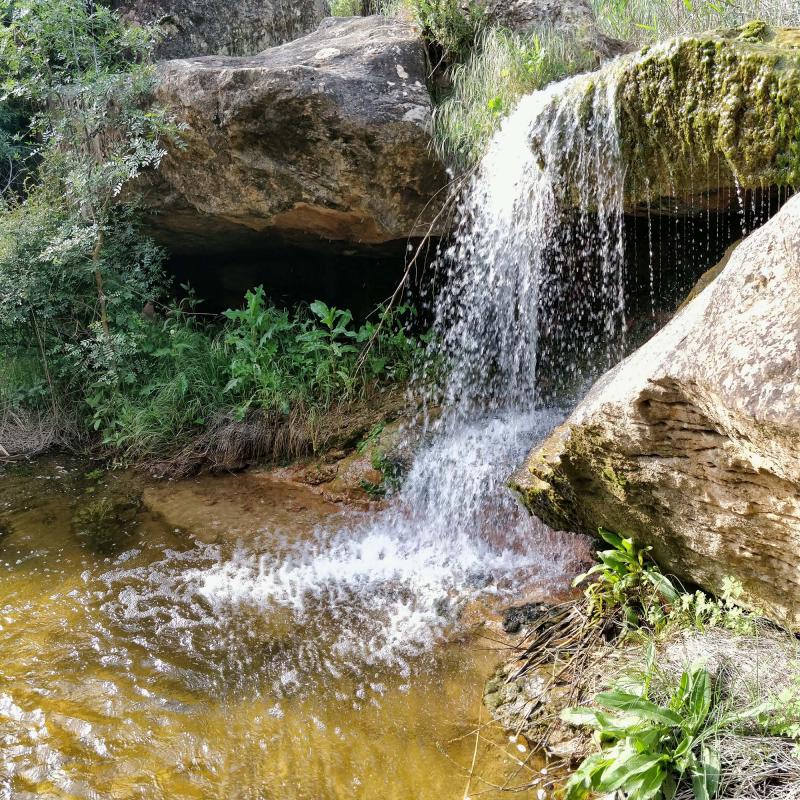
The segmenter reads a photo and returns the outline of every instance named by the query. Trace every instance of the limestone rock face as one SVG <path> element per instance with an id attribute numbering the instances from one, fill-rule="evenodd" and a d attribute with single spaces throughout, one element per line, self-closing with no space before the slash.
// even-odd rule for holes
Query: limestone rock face
<path id="1" fill-rule="evenodd" d="M 545 26 L 563 34 L 584 39 L 588 45 L 603 55 L 616 55 L 629 49 L 627 44 L 602 34 L 598 31 L 596 18 L 592 6 L 591 0 L 487 0 L 485 6 L 487 17 L 492 24 L 512 30 L 522 32 Z"/>
<path id="2" fill-rule="evenodd" d="M 204 55 L 252 55 L 268 47 L 290 41 L 315 29 L 328 12 L 328 0 L 238 0 L 234 2 L 219 0 L 113 0 L 112 6 L 128 18 L 141 23 L 159 23 L 167 35 L 157 49 L 160 58 L 179 58 Z"/>
<path id="3" fill-rule="evenodd" d="M 639 543 L 653 546 L 653 555 L 664 568 L 684 580 L 718 592 L 726 575 L 741 580 L 753 605 L 796 628 L 800 628 L 800 197 L 790 200 L 776 216 L 737 247 L 724 270 L 655 337 L 601 379 L 564 424 L 531 456 L 511 481 L 529 510 L 557 529 L 595 533 L 599 525 L 632 537 Z"/>
<path id="4" fill-rule="evenodd" d="M 375 245 L 426 232 L 437 210 L 432 200 L 446 182 L 445 169 L 431 153 L 429 127 L 432 105 L 426 85 L 426 50 L 418 31 L 411 23 L 378 17 L 326 19 L 315 33 L 249 58 L 208 57 L 162 62 L 156 100 L 173 109 L 185 127 L 182 147 L 173 147 L 163 161 L 158 179 L 146 194 L 146 203 L 158 212 L 153 221 L 158 237 L 174 252 L 227 251 L 258 247 L 260 242 L 281 237 L 304 242 L 326 240 Z"/>

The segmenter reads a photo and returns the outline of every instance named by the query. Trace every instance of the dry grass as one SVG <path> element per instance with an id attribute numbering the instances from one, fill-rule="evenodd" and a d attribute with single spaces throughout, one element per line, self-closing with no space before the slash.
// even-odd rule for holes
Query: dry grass
<path id="1" fill-rule="evenodd" d="M 34 411 L 8 407 L 0 407 L 0 462 L 4 462 L 33 457 L 55 449 L 71 450 L 80 445 L 81 439 L 76 419 L 58 410 Z"/>
<path id="2" fill-rule="evenodd" d="M 795 0 L 693 0 L 692 4 L 679 0 L 592 0 L 600 28 L 604 33 L 637 44 L 644 44 L 678 35 L 697 33 L 716 28 L 736 27 L 754 19 L 759 19 L 776 26 L 800 26 L 800 4 Z"/>
<path id="3" fill-rule="evenodd" d="M 241 421 L 229 414 L 222 414 L 213 419 L 201 433 L 168 459 L 155 460 L 145 465 L 155 476 L 167 478 L 186 478 L 203 471 L 236 471 L 259 462 L 283 462 L 333 449 L 353 446 L 378 423 L 400 417 L 408 408 L 408 398 L 404 390 L 396 389 L 380 393 L 364 401 L 336 405 L 323 412 L 311 413 L 302 408 L 294 409 L 288 415 L 255 411 Z"/>
<path id="4" fill-rule="evenodd" d="M 721 756 L 722 778 L 719 800 L 752 800 L 769 797 L 778 800 L 800 799 L 800 759 L 795 740 L 775 731 L 775 709 L 785 710 L 787 693 L 800 699 L 800 647 L 796 638 L 766 622 L 758 622 L 752 634 L 739 634 L 725 629 L 674 629 L 657 640 L 656 666 L 648 673 L 650 682 L 649 696 L 656 702 L 666 702 L 685 671 L 700 663 L 712 674 L 725 713 L 740 712 L 763 704 L 764 716 L 754 717 L 736 730 L 727 730 L 714 742 Z M 525 737 L 534 749 L 549 750 L 555 757 L 550 763 L 550 779 L 536 784 L 553 788 L 593 747 L 588 732 L 570 728 L 560 721 L 560 712 L 569 706 L 590 704 L 597 693 L 615 685 L 640 683 L 647 667 L 649 639 L 643 636 L 608 642 L 605 631 L 586 618 L 580 601 L 551 609 L 535 621 L 502 671 L 506 682 L 521 689 L 512 702 L 497 714 L 507 728 Z M 518 785 L 521 769 L 514 769 L 508 785 Z M 676 800 L 693 800 L 691 789 L 679 793 Z M 788 715 L 800 712 L 800 705 Z"/>

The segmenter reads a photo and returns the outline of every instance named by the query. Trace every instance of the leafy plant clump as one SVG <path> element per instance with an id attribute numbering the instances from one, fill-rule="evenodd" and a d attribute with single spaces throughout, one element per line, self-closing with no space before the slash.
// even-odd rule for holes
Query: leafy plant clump
<path id="1" fill-rule="evenodd" d="M 376 335 L 378 321 L 354 326 L 350 312 L 330 307 L 320 301 L 292 310 L 269 305 L 263 286 L 247 293 L 243 308 L 227 311 L 217 326 L 192 312 L 191 303 L 171 308 L 164 316 L 149 320 L 138 316 L 128 332 L 128 350 L 116 368 L 118 379 L 107 381 L 102 371 L 88 398 L 94 427 L 101 435 L 103 444 L 122 462 L 145 462 L 166 459 L 199 436 L 221 415 L 229 416 L 247 430 L 246 420 L 258 413 L 276 425 L 299 416 L 306 420 L 306 429 L 312 431 L 314 420 L 332 408 L 366 401 L 381 388 L 406 383 L 421 353 L 420 341 L 406 332 L 405 323 L 412 313 L 408 308 L 379 313 L 383 323 Z M 318 446 L 310 432 L 305 438 L 312 451 Z M 299 453 L 305 449 L 306 442 L 297 444 Z M 243 434 L 229 431 L 232 439 Z"/>
<path id="2" fill-rule="evenodd" d="M 473 47 L 485 21 L 484 3 L 477 0 L 384 0 L 328 0 L 331 16 L 353 16 L 379 14 L 387 17 L 405 15 L 415 20 L 422 29 L 435 54 L 434 68 L 448 67 L 465 59 Z"/>
<path id="3" fill-rule="evenodd" d="M 377 320 L 355 325 L 351 313 L 317 302 L 291 310 L 271 306 L 262 287 L 248 293 L 244 306 L 218 318 L 200 314 L 190 291 L 181 301 L 170 300 L 162 250 L 143 232 L 136 190 L 141 173 L 157 168 L 168 145 L 180 147 L 181 131 L 168 111 L 152 103 L 155 74 L 152 49 L 160 36 L 155 28 L 130 25 L 108 6 L 75 0 L 0 0 L 0 357 L 0 456 L 37 453 L 53 445 L 97 443 L 119 463 L 146 462 L 180 451 L 221 418 L 242 424 L 257 413 L 272 420 L 303 417 L 307 430 L 314 430 L 313 419 L 333 407 L 365 400 L 372 392 L 407 381 L 417 355 L 418 342 L 405 330 L 413 313 L 407 308 L 378 312 Z"/>
<path id="4" fill-rule="evenodd" d="M 636 800 L 687 798 L 706 800 L 716 797 L 795 797 L 798 790 L 797 746 L 800 712 L 796 666 L 785 659 L 797 650 L 789 635 L 779 640 L 774 632 L 766 642 L 754 636 L 699 637 L 709 651 L 690 668 L 675 672 L 673 666 L 657 667 L 656 642 L 648 643 L 646 668 L 639 676 L 631 672 L 612 689 L 596 694 L 589 707 L 566 709 L 560 716 L 567 724 L 592 730 L 596 751 L 585 758 L 566 784 L 566 800 L 581 800 L 590 795 L 614 795 Z M 727 647 L 738 646 L 741 663 L 718 664 L 714 669 L 703 665 L 708 656 L 713 663 L 715 642 L 727 642 Z"/>
<path id="5" fill-rule="evenodd" d="M 223 341 L 230 354 L 230 379 L 223 391 L 239 399 L 237 405 L 241 417 L 252 406 L 287 413 L 293 405 L 313 405 L 328 406 L 335 401 L 349 401 L 363 396 L 376 381 L 403 383 L 409 379 L 418 354 L 418 343 L 406 334 L 402 320 L 413 312 L 409 307 L 379 312 L 383 322 L 378 333 L 378 323 L 368 322 L 355 327 L 351 312 L 329 306 L 318 300 L 310 304 L 308 311 L 292 312 L 267 306 L 263 286 L 246 294 L 244 309 L 225 312 L 228 323 Z"/>
<path id="6" fill-rule="evenodd" d="M 720 779 L 720 757 L 714 745 L 715 738 L 725 729 L 740 721 L 741 715 L 716 715 L 711 677 L 706 669 L 696 668 L 682 674 L 678 686 L 666 704 L 661 705 L 648 699 L 646 687 L 638 694 L 617 690 L 602 692 L 594 698 L 598 708 L 578 708 L 565 711 L 562 718 L 572 725 L 592 727 L 601 743 L 601 751 L 585 759 L 571 777 L 566 788 L 566 800 L 582 800 L 592 793 L 605 794 L 619 791 L 631 800 L 647 800 L 651 798 L 673 798 L 684 783 L 690 783 L 696 800 L 707 800 L 716 796 Z"/>
<path id="7" fill-rule="evenodd" d="M 747 611 L 742 603 L 744 591 L 740 582 L 731 578 L 724 579 L 721 597 L 715 598 L 698 589 L 693 593 L 686 592 L 675 580 L 664 575 L 649 555 L 651 548 L 639 548 L 632 538 L 626 538 L 601 528 L 598 534 L 611 548 L 597 552 L 599 562 L 586 573 L 577 577 L 574 582 L 575 586 L 585 585 L 583 601 L 588 615 L 604 621 L 605 626 L 611 622 L 623 633 L 643 629 L 659 635 L 667 630 L 691 628 L 700 630 L 717 627 L 741 633 L 752 633 L 758 611 Z"/>
<path id="8" fill-rule="evenodd" d="M 358 16 L 362 14 L 363 4 L 360 0 L 330 0 L 330 15 L 336 17 L 341 17 Z"/>
<path id="9" fill-rule="evenodd" d="M 658 567 L 649 557 L 650 548 L 639 548 L 633 540 L 601 528 L 598 535 L 612 547 L 597 553 L 599 562 L 586 573 L 577 577 L 574 582 L 575 586 L 586 584 L 584 598 L 589 616 L 606 620 L 617 619 L 622 631 L 646 625 L 658 626 L 663 624 L 670 611 L 679 601 L 680 594 L 670 579 L 663 575 Z"/>

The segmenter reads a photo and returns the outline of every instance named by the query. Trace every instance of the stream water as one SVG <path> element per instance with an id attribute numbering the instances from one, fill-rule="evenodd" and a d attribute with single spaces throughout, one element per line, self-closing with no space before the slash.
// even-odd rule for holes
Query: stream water
<path id="1" fill-rule="evenodd" d="M 541 338 L 564 345 L 562 369 L 577 392 L 581 376 L 602 370 L 621 355 L 626 330 L 622 186 L 612 81 L 593 92 L 592 129 L 585 127 L 585 94 L 576 80 L 527 97 L 503 126 L 461 203 L 453 242 L 438 264 L 448 279 L 435 307 L 436 356 L 449 363 L 449 378 L 431 400 L 443 407 L 398 494 L 380 512 L 343 512 L 311 492 L 254 474 L 165 486 L 128 486 L 126 475 L 86 476 L 81 465 L 48 461 L 6 469 L 0 480 L 0 800 L 47 798 L 62 800 L 223 798 L 230 800 L 431 799 L 508 796 L 497 787 L 527 788 L 516 796 L 541 798 L 539 758 L 486 723 L 481 707 L 482 685 L 500 658 L 495 629 L 475 623 L 507 604 L 564 592 L 586 554 L 579 539 L 549 531 L 528 516 L 504 487 L 510 473 L 566 413 L 541 392 Z M 143 494 L 146 502 L 124 514 L 102 514 L 98 497 Z M 565 204 L 574 209 L 568 231 L 562 223 Z M 97 512 L 87 535 L 86 507 Z"/>
<path id="2" fill-rule="evenodd" d="M 86 477 L 80 465 L 48 460 L 4 471 L 0 482 L 0 797 L 4 800 L 94 798 L 462 798 L 474 752 L 483 685 L 498 659 L 493 633 L 466 623 L 463 605 L 480 594 L 498 595 L 505 587 L 547 597 L 575 567 L 562 543 L 544 541 L 535 558 L 500 545 L 483 553 L 454 553 L 433 538 L 414 552 L 401 540 L 376 533 L 376 519 L 362 512 L 349 516 L 305 489 L 278 484 L 261 474 L 210 478 L 175 486 L 128 486 L 128 476 Z M 473 785 L 485 798 L 489 782 L 531 782 L 542 764 L 518 742 L 489 727 L 479 748 Z M 121 519 L 110 519 L 87 538 L 80 525 L 80 511 L 103 497 L 138 496 L 144 487 L 147 505 Z"/>

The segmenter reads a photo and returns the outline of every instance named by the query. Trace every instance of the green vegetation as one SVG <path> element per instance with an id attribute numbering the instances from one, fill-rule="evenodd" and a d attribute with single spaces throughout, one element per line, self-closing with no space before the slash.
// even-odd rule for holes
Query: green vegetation
<path id="1" fill-rule="evenodd" d="M 585 759 L 569 780 L 566 795 L 567 800 L 581 800 L 592 792 L 605 793 L 620 791 L 631 800 L 674 797 L 685 781 L 691 783 L 695 800 L 706 800 L 716 796 L 720 779 L 720 758 L 713 742 L 725 729 L 739 721 L 739 717 L 717 716 L 718 703 L 712 693 L 712 681 L 707 669 L 696 668 L 681 675 L 680 683 L 663 706 L 647 698 L 647 685 L 638 693 L 616 690 L 599 693 L 595 698 L 596 708 L 569 709 L 563 716 L 570 724 L 591 726 L 604 744 L 602 751 Z"/>
<path id="2" fill-rule="evenodd" d="M 624 628 L 637 628 L 645 624 L 657 625 L 663 623 L 665 618 L 664 609 L 665 605 L 673 605 L 678 601 L 679 593 L 673 584 L 648 557 L 650 548 L 638 548 L 632 540 L 600 528 L 599 534 L 612 548 L 598 552 L 599 563 L 575 579 L 574 585 L 588 584 L 584 592 L 588 614 L 606 619 L 620 614 Z"/>
<path id="3" fill-rule="evenodd" d="M 700 590 L 688 594 L 675 580 L 665 576 L 649 555 L 652 547 L 640 548 L 630 539 L 600 528 L 599 535 L 611 548 L 597 552 L 599 563 L 575 579 L 574 586 L 585 585 L 583 600 L 588 615 L 602 620 L 605 626 L 613 620 L 622 634 L 632 631 L 649 631 L 657 635 L 671 630 L 687 628 L 701 629 L 718 627 L 742 633 L 752 633 L 756 612 L 746 612 L 740 601 L 744 593 L 740 582 L 730 578 L 724 580 L 721 598 L 714 598 Z"/>
<path id="4" fill-rule="evenodd" d="M 600 28 L 609 35 L 638 44 L 645 44 L 683 34 L 699 33 L 716 28 L 738 27 L 753 20 L 761 20 L 773 26 L 791 26 L 800 25 L 800 6 L 793 0 L 681 0 L 670 2 L 663 0 L 592 0 Z"/>
<path id="5" fill-rule="evenodd" d="M 597 58 L 574 38 L 568 38 L 547 28 L 525 34 L 517 34 L 495 28 L 488 28 L 480 35 L 477 45 L 466 61 L 455 66 L 452 71 L 452 87 L 439 104 L 434 114 L 434 139 L 440 158 L 463 172 L 479 160 L 499 123 L 514 108 L 521 97 L 565 76 L 588 70 L 597 65 Z"/>
<path id="6" fill-rule="evenodd" d="M 408 0 L 413 14 L 428 38 L 438 51 L 440 62 L 433 67 L 447 66 L 464 61 L 472 51 L 485 22 L 484 18 L 483 5 L 475 0 L 464 2 L 460 0 Z"/>
<path id="7" fill-rule="evenodd" d="M 330 12 L 331 16 L 340 17 L 356 16 L 361 15 L 363 7 L 361 0 L 330 0 Z"/>
<path id="8" fill-rule="evenodd" d="M 349 311 L 331 308 L 319 301 L 293 309 L 272 307 L 262 286 L 247 294 L 244 306 L 217 318 L 199 314 L 191 291 L 183 301 L 169 301 L 163 253 L 142 231 L 136 195 L 136 178 L 159 164 L 169 140 L 179 146 L 181 132 L 165 109 L 152 105 L 154 29 L 128 25 L 110 9 L 76 0 L 20 0 L 2 8 L 0 31 L 0 68 L 5 109 L 0 119 L 0 158 L 6 157 L 8 187 L 0 199 L 0 438 L 7 453 L 27 453 L 59 444 L 95 443 L 119 462 L 150 462 L 183 450 L 219 417 L 243 423 L 256 415 L 278 427 L 286 417 L 306 419 L 306 427 L 329 410 L 364 401 L 373 392 L 408 380 L 419 346 L 406 332 L 411 309 L 377 310 L 375 320 L 356 326 Z M 27 158 L 24 189 L 12 178 L 35 145 L 35 159 Z M 310 435 L 297 448 L 315 446 Z"/>
<path id="9" fill-rule="evenodd" d="M 474 46 L 484 22 L 483 4 L 475 0 L 464 1 L 460 0 L 328 0 L 331 16 L 349 16 L 379 14 L 386 16 L 407 16 L 415 20 L 421 27 L 434 52 L 435 60 L 434 69 L 446 68 L 453 64 L 466 59 Z"/>
<path id="10" fill-rule="evenodd" d="M 355 0 L 332 0 L 333 14 L 371 13 L 408 14 L 418 21 L 432 46 L 434 71 L 443 69 L 448 77 L 433 87 L 438 100 L 434 120 L 434 142 L 440 157 L 458 172 L 464 172 L 477 163 L 503 118 L 513 111 L 522 96 L 568 76 L 596 68 L 600 60 L 589 39 L 565 35 L 545 27 L 524 33 L 508 31 L 487 25 L 482 2 L 473 2 L 465 6 L 457 0 L 397 0 L 388 4 L 362 3 Z M 676 35 L 741 26 L 756 19 L 774 26 L 800 25 L 800 6 L 791 0 L 593 0 L 599 31 L 634 45 L 644 45 Z"/>
<path id="11" fill-rule="evenodd" d="M 800 692 L 786 653 L 796 647 L 791 637 L 759 631 L 757 616 L 740 606 L 741 585 L 728 578 L 722 598 L 712 598 L 702 592 L 684 593 L 676 582 L 667 578 L 633 541 L 601 529 L 601 537 L 612 547 L 599 553 L 600 562 L 575 582 L 586 585 L 582 602 L 586 614 L 602 621 L 603 630 L 611 634 L 618 648 L 624 639 L 632 653 L 646 653 L 646 662 L 642 670 L 627 669 L 611 688 L 592 694 L 586 706 L 564 709 L 560 718 L 569 725 L 594 731 L 593 747 L 568 780 L 564 795 L 570 800 L 617 793 L 628 800 L 670 800 L 676 796 L 710 800 L 727 787 L 760 785 L 759 780 L 796 789 L 794 767 L 783 762 L 788 746 L 794 749 L 799 730 Z M 732 664 L 717 672 L 699 662 L 677 673 L 672 665 L 659 667 L 660 652 L 671 641 L 700 635 L 713 654 L 714 630 L 729 649 L 740 639 L 760 669 Z M 758 768 L 768 759 L 771 769 L 762 775 Z"/>

